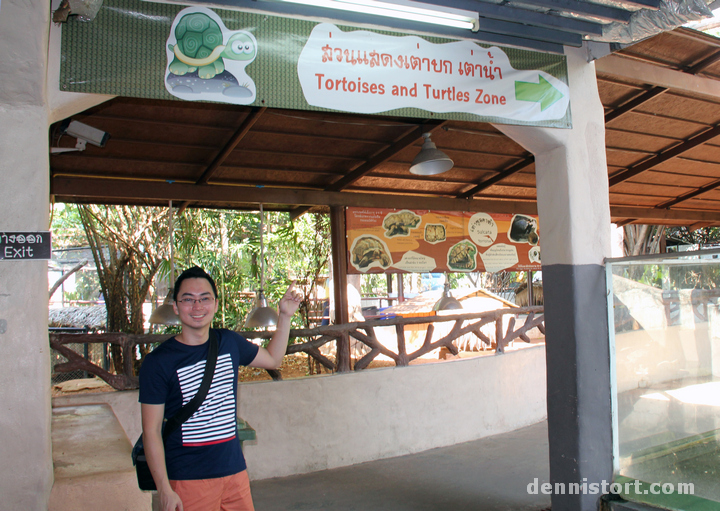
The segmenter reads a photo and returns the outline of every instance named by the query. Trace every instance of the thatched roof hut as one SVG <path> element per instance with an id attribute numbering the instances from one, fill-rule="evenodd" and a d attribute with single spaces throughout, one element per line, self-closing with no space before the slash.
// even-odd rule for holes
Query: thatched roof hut
<path id="1" fill-rule="evenodd" d="M 94 305 L 92 306 L 53 308 L 49 309 L 49 327 L 76 328 L 83 328 L 87 327 L 91 330 L 100 330 L 106 328 L 107 320 L 107 314 L 105 305 Z"/>

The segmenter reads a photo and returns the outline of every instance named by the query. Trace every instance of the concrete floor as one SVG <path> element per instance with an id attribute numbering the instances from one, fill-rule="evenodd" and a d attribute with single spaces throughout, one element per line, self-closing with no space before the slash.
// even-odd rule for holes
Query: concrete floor
<path id="1" fill-rule="evenodd" d="M 537 424 L 505 434 L 414 454 L 302 475 L 253 481 L 252 488 L 256 511 L 324 510 L 347 511 L 537 511 L 550 508 L 549 495 L 528 495 L 527 486 L 537 478 L 540 484 L 549 481 L 547 422 Z"/>
<path id="2" fill-rule="evenodd" d="M 48 507 L 48 511 L 95 511 L 99 509 L 106 511 L 148 510 L 151 505 L 151 495 L 138 490 L 136 474 L 131 459 L 132 446 L 111 408 L 106 403 L 92 405 L 53 407 L 52 422 L 52 437 L 54 480 Z"/>

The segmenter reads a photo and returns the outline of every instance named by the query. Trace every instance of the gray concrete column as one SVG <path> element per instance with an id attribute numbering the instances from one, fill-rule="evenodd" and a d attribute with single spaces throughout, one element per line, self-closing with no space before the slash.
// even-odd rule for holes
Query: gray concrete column
<path id="1" fill-rule="evenodd" d="M 597 509 L 600 494 L 568 494 L 569 483 L 586 484 L 610 482 L 612 476 L 611 409 L 608 331 L 603 258 L 610 255 L 610 218 L 603 110 L 598 94 L 594 65 L 586 62 L 584 49 L 567 49 L 573 129 L 568 130 L 507 126 L 496 126 L 502 131 L 532 152 L 536 158 L 536 173 L 545 306 L 547 348 L 548 414 L 551 484 L 564 483 L 565 495 L 553 492 L 552 511 L 593 511 Z"/>
<path id="2" fill-rule="evenodd" d="M 53 480 L 51 445 L 50 361 L 47 328 L 48 286 L 46 261 L 16 261 L 0 260 L 0 461 L 0 510 L 46 511 Z M 0 105 L 0 231 L 35 231 L 48 230 L 49 191 L 48 152 L 48 113 L 45 101 L 48 33 L 50 9 L 48 2 L 39 0 L 2 0 L 0 9 Z"/>

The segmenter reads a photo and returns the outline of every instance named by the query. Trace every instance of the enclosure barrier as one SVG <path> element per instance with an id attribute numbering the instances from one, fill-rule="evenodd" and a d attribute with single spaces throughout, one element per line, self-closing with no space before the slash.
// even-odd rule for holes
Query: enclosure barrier
<path id="1" fill-rule="evenodd" d="M 528 332 L 534 328 L 545 334 L 543 306 L 537 306 L 470 313 L 414 317 L 398 317 L 324 326 L 308 329 L 294 329 L 290 331 L 290 339 L 307 339 L 303 342 L 288 346 L 287 354 L 304 352 L 334 373 L 351 371 L 352 360 L 350 346 L 351 338 L 363 344 L 370 350 L 355 362 L 354 371 L 365 369 L 378 356 L 382 354 L 392 359 L 397 366 L 406 366 L 412 361 L 438 348 L 445 348 L 454 355 L 459 354 L 455 341 L 468 334 L 472 334 L 479 339 L 484 349 L 494 349 L 497 354 L 502 354 L 510 342 L 519 339 L 530 344 Z M 136 346 L 162 342 L 170 337 L 166 334 L 150 334 L 140 335 L 117 333 L 69 334 L 65 333 L 50 333 L 50 347 L 67 358 L 67 362 L 55 365 L 54 370 L 60 372 L 80 370 L 96 375 L 117 390 L 138 389 Z M 114 374 L 90 362 L 66 345 L 71 343 L 108 343 L 119 346 L 122 354 L 122 374 Z M 409 354 L 406 347 L 405 327 L 409 325 L 426 325 L 427 329 L 422 346 Z M 394 326 L 397 342 L 397 351 L 390 350 L 377 339 L 376 328 Z M 242 331 L 238 333 L 249 339 L 270 339 L 273 331 Z M 434 342 L 435 323 L 452 323 L 449 333 Z M 329 343 L 335 343 L 335 361 L 323 354 L 320 348 Z M 495 323 L 495 340 L 481 330 L 482 326 Z M 280 379 L 280 371 L 268 370 L 273 379 Z M 505 316 L 510 316 L 507 325 L 504 320 Z"/>

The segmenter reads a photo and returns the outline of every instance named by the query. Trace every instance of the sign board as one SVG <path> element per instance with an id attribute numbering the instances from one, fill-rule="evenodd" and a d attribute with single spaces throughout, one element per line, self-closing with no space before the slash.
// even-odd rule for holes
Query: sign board
<path id="1" fill-rule="evenodd" d="M 428 36 L 419 36 L 239 11 L 132 0 L 106 0 L 92 24 L 72 20 L 63 26 L 60 90 L 159 99 L 215 102 L 278 108 L 448 119 L 567 128 L 571 126 L 566 56 Z"/>
<path id="2" fill-rule="evenodd" d="M 5 260 L 47 260 L 51 259 L 52 252 L 51 241 L 51 234 L 48 230 L 38 232 L 0 232 L 0 259 Z"/>
<path id="3" fill-rule="evenodd" d="M 348 254 L 348 273 L 459 272 L 495 272 L 503 270 L 541 270 L 538 217 L 532 215 L 385 209 L 347 208 L 346 219 Z"/>

